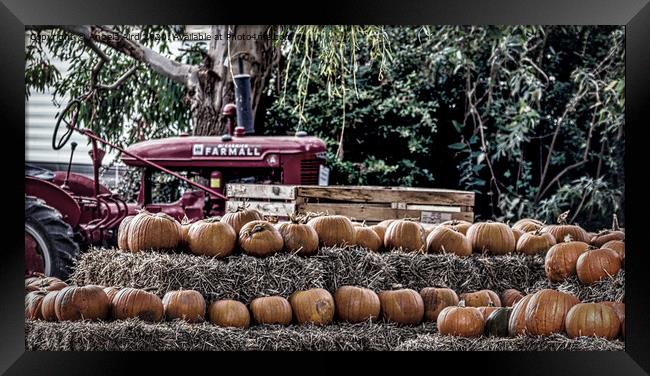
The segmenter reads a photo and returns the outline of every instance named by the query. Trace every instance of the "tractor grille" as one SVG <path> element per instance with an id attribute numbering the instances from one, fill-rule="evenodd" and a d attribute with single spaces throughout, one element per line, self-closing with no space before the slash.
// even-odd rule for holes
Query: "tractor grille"
<path id="1" fill-rule="evenodd" d="M 319 159 L 314 159 L 310 160 L 301 160 L 301 184 L 306 185 L 318 185 L 319 171 L 319 167 L 323 161 Z"/>

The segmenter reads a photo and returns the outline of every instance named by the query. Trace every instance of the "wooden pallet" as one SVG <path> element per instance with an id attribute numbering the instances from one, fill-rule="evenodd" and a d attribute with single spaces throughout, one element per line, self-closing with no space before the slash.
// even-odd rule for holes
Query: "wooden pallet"
<path id="1" fill-rule="evenodd" d="M 293 213 L 323 212 L 348 216 L 354 220 L 372 223 L 387 219 L 408 218 L 417 218 L 424 223 L 437 223 L 452 219 L 473 221 L 474 192 L 442 189 L 395 187 L 363 186 L 319 186 L 285 185 L 227 184 L 227 211 L 245 204 L 267 215 L 284 218 Z"/>

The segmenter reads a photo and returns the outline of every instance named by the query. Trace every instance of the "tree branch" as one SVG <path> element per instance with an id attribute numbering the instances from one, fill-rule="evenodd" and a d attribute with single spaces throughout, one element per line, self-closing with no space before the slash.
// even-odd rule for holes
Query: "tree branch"
<path id="1" fill-rule="evenodd" d="M 72 34 L 80 36 L 85 40 L 86 44 L 104 60 L 108 60 L 106 56 L 97 46 L 97 43 L 105 45 L 113 49 L 149 66 L 153 70 L 162 75 L 176 82 L 185 86 L 189 86 L 190 78 L 198 69 L 196 66 L 177 62 L 156 52 L 150 48 L 143 45 L 109 28 L 98 25 L 89 25 L 55 26 L 42 26 L 30 27 L 30 29 L 39 31 L 58 28 Z"/>

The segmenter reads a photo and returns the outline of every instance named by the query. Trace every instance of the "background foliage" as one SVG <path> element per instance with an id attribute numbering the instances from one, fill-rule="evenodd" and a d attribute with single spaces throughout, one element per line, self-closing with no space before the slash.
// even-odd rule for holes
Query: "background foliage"
<path id="1" fill-rule="evenodd" d="M 300 129 L 323 138 L 327 142 L 331 184 L 364 184 L 422 186 L 466 189 L 477 192 L 477 217 L 511 220 L 530 215 L 552 222 L 562 211 L 571 210 L 570 222 L 588 223 L 590 228 L 609 227 L 614 212 L 623 220 L 624 188 L 624 28 L 603 26 L 501 27 L 342 27 L 307 27 L 283 28 L 282 55 L 265 96 L 264 134 L 286 134 Z M 161 137 L 189 129 L 189 111 L 183 103 L 183 89 L 147 69 L 140 69 L 121 91 L 98 94 L 101 118 L 93 127 L 102 135 L 125 144 L 141 138 Z M 73 61 L 70 73 L 55 72 L 37 43 L 27 44 L 26 92 L 53 86 L 58 98 L 82 93 L 92 61 L 77 54 L 86 48 L 79 40 L 47 45 L 59 59 Z M 112 68 L 101 79 L 110 82 L 131 66 L 128 58 L 109 52 Z M 169 55 L 168 39 L 183 29 L 149 26 L 144 33 L 164 32 L 167 39 L 144 41 Z M 174 58 L 191 63 L 201 56 L 195 51 L 205 47 L 197 44 Z M 124 133 L 122 124 L 131 124 Z"/>

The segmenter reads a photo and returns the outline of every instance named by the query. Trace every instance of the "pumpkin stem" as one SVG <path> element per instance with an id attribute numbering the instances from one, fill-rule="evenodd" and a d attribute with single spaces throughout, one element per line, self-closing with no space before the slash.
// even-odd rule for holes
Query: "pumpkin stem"
<path id="1" fill-rule="evenodd" d="M 573 241 L 573 237 L 569 234 L 568 234 L 564 237 L 563 241 L 564 239 L 564 242 L 569 242 Z"/>
<path id="2" fill-rule="evenodd" d="M 189 219 L 185 213 L 184 216 L 181 221 L 182 226 L 183 225 L 186 225 L 190 223 Z"/>
<path id="3" fill-rule="evenodd" d="M 616 214 L 613 214 L 613 218 L 612 229 L 614 231 L 619 231 L 620 229 L 618 219 Z"/>
<path id="4" fill-rule="evenodd" d="M 277 223 L 278 221 L 278 216 L 269 215 L 265 215 L 264 214 L 263 219 L 271 223 Z"/>
<path id="5" fill-rule="evenodd" d="M 265 230 L 265 226 L 263 225 L 258 224 L 253 227 L 250 232 L 251 235 L 256 233 L 261 232 Z"/>
<path id="6" fill-rule="evenodd" d="M 463 299 L 459 301 L 458 306 L 461 307 L 466 307 L 466 303 L 464 299 Z"/>
<path id="7" fill-rule="evenodd" d="M 219 222 L 221 221 L 221 217 L 219 216 L 213 216 L 215 217 L 210 217 L 202 220 L 203 222 L 210 223 Z"/>
<path id="8" fill-rule="evenodd" d="M 568 216 L 569 216 L 570 210 L 567 211 L 559 215 L 557 219 L 558 224 L 562 225 L 566 225 Z"/>

